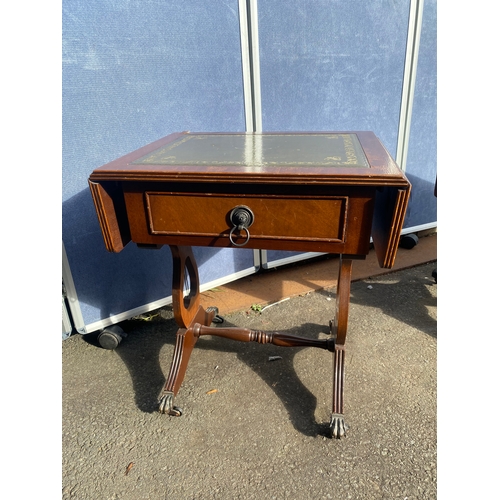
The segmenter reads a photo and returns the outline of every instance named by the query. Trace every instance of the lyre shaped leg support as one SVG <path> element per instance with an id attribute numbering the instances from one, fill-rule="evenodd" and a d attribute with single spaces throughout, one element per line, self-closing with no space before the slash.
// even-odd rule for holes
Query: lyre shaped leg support
<path id="1" fill-rule="evenodd" d="M 175 319 L 178 325 L 182 328 L 187 328 L 193 319 L 197 312 L 200 304 L 199 287 L 199 278 L 197 264 L 191 247 L 181 246 L 170 246 L 173 259 L 173 272 L 172 301 Z M 185 296 L 185 284 L 189 279 L 189 291 Z"/>
<path id="2" fill-rule="evenodd" d="M 170 371 L 165 384 L 158 398 L 160 412 L 180 417 L 182 410 L 173 405 L 173 401 L 183 381 L 191 353 L 198 337 L 194 335 L 191 325 L 197 323 L 209 326 L 216 313 L 216 308 L 210 308 L 205 311 L 200 305 L 198 268 L 191 247 L 179 246 L 170 246 L 173 259 L 173 277 L 172 298 L 174 317 L 180 327 L 176 335 L 176 342 Z M 188 278 L 189 282 L 189 290 L 186 295 L 185 286 Z"/>

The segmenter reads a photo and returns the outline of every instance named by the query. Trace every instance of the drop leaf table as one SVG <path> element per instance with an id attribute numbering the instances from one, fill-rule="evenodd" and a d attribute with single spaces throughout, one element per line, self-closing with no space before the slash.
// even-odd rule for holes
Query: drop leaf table
<path id="1" fill-rule="evenodd" d="M 317 347 L 333 352 L 333 399 L 330 429 L 332 438 L 340 438 L 345 434 L 344 409 L 344 365 L 352 266 L 353 260 L 365 258 L 369 251 L 371 238 L 381 268 L 391 268 L 394 262 L 411 188 L 409 182 L 374 133 L 366 131 L 342 132 L 230 133 L 174 133 L 94 170 L 90 175 L 89 182 L 106 249 L 111 252 L 120 252 L 130 241 L 141 247 L 158 248 L 165 244 L 170 247 L 174 264 L 172 298 L 175 319 L 179 327 L 170 371 L 159 397 L 159 412 L 179 416 L 183 413 L 173 402 L 182 383 L 193 348 L 201 335 L 214 335 L 244 342 L 252 341 L 286 347 Z M 311 339 L 278 332 L 265 332 L 233 327 L 211 326 L 219 318 L 217 307 L 200 307 L 198 270 L 191 246 L 201 246 L 334 253 L 340 258 L 335 307 L 329 327 L 330 335 L 326 340 Z"/>

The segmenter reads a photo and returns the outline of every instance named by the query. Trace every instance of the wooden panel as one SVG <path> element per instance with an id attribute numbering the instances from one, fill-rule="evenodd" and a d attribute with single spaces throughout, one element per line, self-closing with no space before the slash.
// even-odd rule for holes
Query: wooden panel
<path id="1" fill-rule="evenodd" d="M 391 268 L 394 264 L 398 246 L 401 231 L 407 207 L 410 194 L 410 188 L 406 189 L 398 189 L 386 187 L 378 189 L 375 204 L 375 208 L 372 231 L 372 236 L 375 250 L 380 267 L 385 268 Z"/>
<path id="2" fill-rule="evenodd" d="M 227 237 L 233 225 L 229 222 L 229 214 L 235 207 L 244 204 L 253 212 L 255 219 L 249 229 L 252 239 L 263 240 L 274 239 L 312 241 L 344 242 L 346 224 L 348 197 L 318 197 L 314 199 L 303 197 L 269 195 L 265 197 L 224 195 L 224 194 L 211 195 L 195 193 L 145 192 L 149 228 L 152 234 L 173 236 L 180 235 Z"/>
<path id="3" fill-rule="evenodd" d="M 89 181 L 89 186 L 94 202 L 105 245 L 107 251 L 119 253 L 130 240 L 130 233 L 126 216 L 122 191 L 111 184 L 105 189 L 103 185 Z"/>

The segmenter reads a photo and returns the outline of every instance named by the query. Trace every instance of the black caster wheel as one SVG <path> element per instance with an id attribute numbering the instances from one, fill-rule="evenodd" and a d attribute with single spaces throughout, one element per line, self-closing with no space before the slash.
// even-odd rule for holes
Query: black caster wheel
<path id="1" fill-rule="evenodd" d="M 111 325 L 103 330 L 98 337 L 98 341 L 100 346 L 105 349 L 111 350 L 116 349 L 121 342 L 127 335 L 119 326 L 115 325 Z"/>
<path id="2" fill-rule="evenodd" d="M 206 311 L 209 312 L 213 312 L 216 314 L 215 315 L 212 320 L 212 323 L 221 324 L 225 321 L 224 320 L 218 313 L 219 311 L 217 307 L 215 306 L 209 306 Z"/>
<path id="3" fill-rule="evenodd" d="M 418 236 L 414 234 L 406 234 L 408 235 L 403 235 L 400 239 L 400 247 L 407 249 L 411 249 L 417 245 L 418 241 Z"/>

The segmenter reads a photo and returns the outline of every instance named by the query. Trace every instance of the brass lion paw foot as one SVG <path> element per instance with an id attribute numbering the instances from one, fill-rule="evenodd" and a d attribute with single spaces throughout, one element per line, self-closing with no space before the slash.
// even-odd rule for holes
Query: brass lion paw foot
<path id="1" fill-rule="evenodd" d="M 159 399 L 159 409 L 160 413 L 169 415 L 174 416 L 181 416 L 183 412 L 181 411 L 183 410 L 173 405 L 174 394 L 171 392 L 166 392 L 161 395 Z"/>
<path id="2" fill-rule="evenodd" d="M 347 431 L 349 427 L 345 422 L 343 414 L 332 414 L 330 422 L 330 435 L 332 438 L 339 439 L 346 435 L 346 431 Z"/>

